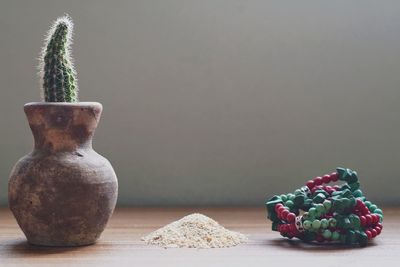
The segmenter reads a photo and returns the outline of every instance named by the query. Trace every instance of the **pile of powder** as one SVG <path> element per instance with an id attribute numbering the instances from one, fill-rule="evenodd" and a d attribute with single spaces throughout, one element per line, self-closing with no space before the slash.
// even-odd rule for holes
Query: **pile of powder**
<path id="1" fill-rule="evenodd" d="M 228 230 L 219 224 L 214 220 L 202 214 L 196 213 L 186 216 L 179 220 L 171 223 L 157 230 L 142 238 L 147 244 L 154 244 L 165 248 L 176 247 L 199 248 L 222 248 L 235 246 L 247 240 L 246 236 L 240 233 Z"/>

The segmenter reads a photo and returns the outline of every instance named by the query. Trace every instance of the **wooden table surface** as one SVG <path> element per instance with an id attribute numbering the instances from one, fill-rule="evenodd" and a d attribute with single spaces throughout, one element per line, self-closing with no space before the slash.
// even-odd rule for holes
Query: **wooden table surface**
<path id="1" fill-rule="evenodd" d="M 123 208 L 117 209 L 101 238 L 95 245 L 75 248 L 53 248 L 37 247 L 28 245 L 10 212 L 6 209 L 0 209 L 0 266 L 121 266 L 247 266 L 286 266 L 299 264 L 299 266 L 340 266 L 399 266 L 395 263 L 400 259 L 400 209 L 390 208 L 384 209 L 385 218 L 383 232 L 377 239 L 364 248 L 355 247 L 351 248 L 335 245 L 319 245 L 305 244 L 299 241 L 283 239 L 278 233 L 270 231 L 270 223 L 265 220 L 265 209 L 252 207 L 248 208 Z M 246 243 L 233 248 L 211 249 L 188 249 L 172 248 L 166 249 L 144 244 L 139 238 L 168 223 L 194 212 L 200 212 L 216 220 L 229 229 L 236 230 L 248 235 L 250 240 Z"/>

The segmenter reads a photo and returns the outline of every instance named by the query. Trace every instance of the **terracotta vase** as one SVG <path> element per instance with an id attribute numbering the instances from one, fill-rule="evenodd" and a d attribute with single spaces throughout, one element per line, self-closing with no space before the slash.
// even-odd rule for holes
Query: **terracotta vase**
<path id="1" fill-rule="evenodd" d="M 100 236 L 113 212 L 116 203 L 118 187 L 116 175 L 109 161 L 97 153 L 92 148 L 92 138 L 102 111 L 102 104 L 93 102 L 67 103 L 57 103 L 38 102 L 25 104 L 24 108 L 34 137 L 35 145 L 33 151 L 18 161 L 11 172 L 9 183 L 9 206 L 29 243 L 36 245 L 51 246 L 76 246 L 93 244 Z"/>

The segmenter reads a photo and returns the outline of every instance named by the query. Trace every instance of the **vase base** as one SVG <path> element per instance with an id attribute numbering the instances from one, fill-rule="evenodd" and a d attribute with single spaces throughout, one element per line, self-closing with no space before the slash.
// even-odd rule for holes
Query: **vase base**
<path id="1" fill-rule="evenodd" d="M 94 245 L 96 242 L 96 240 L 92 241 L 80 242 L 69 243 L 57 242 L 43 242 L 33 241 L 27 240 L 27 243 L 32 246 L 43 247 L 60 247 L 58 248 L 67 247 L 77 247 Z"/>

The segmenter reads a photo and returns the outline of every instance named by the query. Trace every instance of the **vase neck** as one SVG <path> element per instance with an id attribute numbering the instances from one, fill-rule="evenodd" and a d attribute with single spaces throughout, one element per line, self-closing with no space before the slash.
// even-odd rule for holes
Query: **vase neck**
<path id="1" fill-rule="evenodd" d="M 83 149 L 92 147 L 92 138 L 101 115 L 102 107 L 100 103 L 91 102 L 71 103 L 58 103 L 38 102 L 36 103 L 28 103 L 24 107 L 27 118 L 34 137 L 36 150 L 47 150 L 56 152 L 73 151 L 81 148 Z"/>

